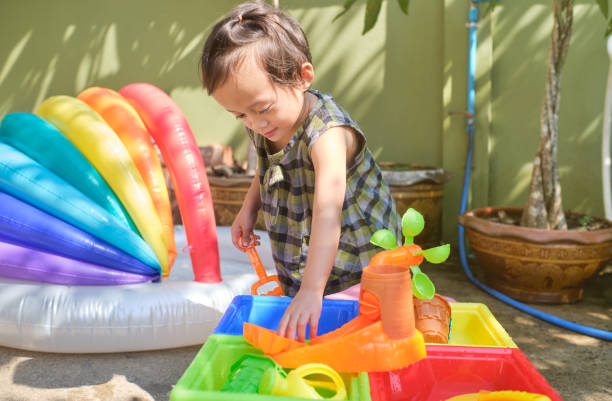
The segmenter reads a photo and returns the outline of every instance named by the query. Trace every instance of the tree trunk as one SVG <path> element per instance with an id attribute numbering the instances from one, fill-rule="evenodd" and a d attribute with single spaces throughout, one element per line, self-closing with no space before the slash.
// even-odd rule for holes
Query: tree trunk
<path id="1" fill-rule="evenodd" d="M 573 0 L 554 0 L 553 10 L 554 18 L 547 75 L 545 96 L 541 112 L 540 125 L 540 143 L 534 160 L 532 175 L 527 203 L 521 221 L 521 225 L 531 227 L 547 229 L 568 229 L 562 205 L 560 180 L 558 172 L 557 159 L 558 117 L 560 104 L 561 86 L 561 71 L 566 58 L 571 35 L 573 16 Z"/>

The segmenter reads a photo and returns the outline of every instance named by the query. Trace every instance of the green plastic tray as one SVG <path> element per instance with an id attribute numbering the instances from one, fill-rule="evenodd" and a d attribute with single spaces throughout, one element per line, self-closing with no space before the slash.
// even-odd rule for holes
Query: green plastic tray
<path id="1" fill-rule="evenodd" d="M 243 355 L 247 353 L 263 354 L 262 352 L 248 343 L 243 336 L 214 334 L 209 336 L 206 342 L 179 380 L 170 394 L 170 401 L 245 401 L 249 400 L 258 401 L 303 400 L 302 398 L 286 397 L 245 393 L 232 393 L 219 391 L 229 376 L 231 366 Z M 359 401 L 371 401 L 368 374 L 364 373 L 354 374 L 340 373 L 346 387 L 348 395 L 348 400 Z"/>

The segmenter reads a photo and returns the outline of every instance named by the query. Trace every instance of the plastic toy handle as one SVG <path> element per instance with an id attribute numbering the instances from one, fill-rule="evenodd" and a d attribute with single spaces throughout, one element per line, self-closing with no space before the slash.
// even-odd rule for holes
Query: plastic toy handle
<path id="1" fill-rule="evenodd" d="M 445 401 L 552 401 L 549 397 L 545 395 L 520 391 L 497 391 L 491 392 L 483 390 L 478 393 L 462 394 L 448 399 Z"/>
<path id="2" fill-rule="evenodd" d="M 259 278 L 262 279 L 267 277 L 267 274 L 259 256 L 255 248 L 254 247 L 251 247 L 247 248 L 246 252 Z"/>
<path id="3" fill-rule="evenodd" d="M 251 287 L 251 295 L 280 296 L 284 296 L 280 282 L 277 275 L 268 276 L 266 271 L 254 246 L 259 245 L 259 237 L 253 234 L 252 233 L 251 240 L 248 245 L 245 244 L 242 236 L 239 237 L 238 241 L 238 245 L 240 249 L 246 252 L 259 278 Z M 258 289 L 264 285 L 272 282 L 276 283 L 277 286 L 272 290 L 262 294 L 259 293 Z"/>
<path id="4" fill-rule="evenodd" d="M 285 379 L 278 372 L 271 370 L 265 372 L 259 387 L 260 394 L 266 394 L 314 399 L 345 400 L 347 395 L 345 385 L 338 373 L 325 364 L 317 363 L 313 363 L 303 365 L 288 373 Z M 336 393 L 330 398 L 325 398 L 315 390 L 317 388 L 331 390 Z M 331 381 L 319 380 L 310 380 L 304 378 L 313 375 L 324 376 L 331 379 Z"/>
<path id="5" fill-rule="evenodd" d="M 343 381 L 337 372 L 325 364 L 317 363 L 314 363 L 301 366 L 289 373 L 288 377 L 292 374 L 301 377 L 303 381 L 313 388 L 322 388 L 336 391 L 333 397 L 326 399 L 335 400 L 345 400 L 347 396 L 345 386 Z M 322 375 L 330 378 L 332 382 L 321 380 L 310 380 L 304 378 L 311 375 Z"/>

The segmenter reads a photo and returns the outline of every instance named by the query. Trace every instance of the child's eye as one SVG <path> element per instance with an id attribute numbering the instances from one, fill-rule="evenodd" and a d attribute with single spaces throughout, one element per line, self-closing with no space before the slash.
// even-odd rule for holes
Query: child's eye
<path id="1" fill-rule="evenodd" d="M 264 114 L 270 111 L 272 107 L 272 105 L 270 105 L 268 106 L 259 112 L 259 114 Z"/>
<path id="2" fill-rule="evenodd" d="M 245 115 L 243 114 L 238 114 L 240 115 L 235 115 L 236 120 L 237 119 L 241 119 L 245 117 Z"/>

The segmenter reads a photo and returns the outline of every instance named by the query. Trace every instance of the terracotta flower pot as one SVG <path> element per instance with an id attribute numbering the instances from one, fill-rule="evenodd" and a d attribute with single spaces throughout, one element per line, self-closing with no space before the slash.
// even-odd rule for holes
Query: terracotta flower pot
<path id="1" fill-rule="evenodd" d="M 469 245 L 485 274 L 485 283 L 513 298 L 526 302 L 541 303 L 571 303 L 582 299 L 584 283 L 605 266 L 606 262 L 612 259 L 612 228 L 590 231 L 566 230 L 543 230 L 493 222 L 485 217 L 497 215 L 501 209 L 509 216 L 519 216 L 523 211 L 519 208 L 483 208 L 468 212 L 459 217 L 459 222 L 465 227 Z"/>
<path id="2" fill-rule="evenodd" d="M 425 342 L 432 343 L 440 343 L 444 344 L 448 343 L 449 332 L 450 328 L 451 310 L 450 304 L 442 296 L 435 294 L 433 298 L 430 300 L 413 297 L 413 301 L 415 318 L 415 326 L 423 335 Z"/>

